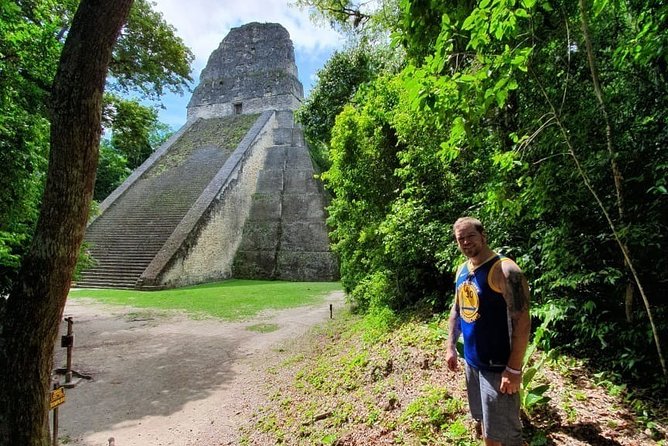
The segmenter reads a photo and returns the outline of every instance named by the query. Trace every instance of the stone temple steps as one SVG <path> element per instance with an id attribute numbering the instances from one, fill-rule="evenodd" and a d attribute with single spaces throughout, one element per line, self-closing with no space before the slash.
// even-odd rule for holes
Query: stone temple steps
<path id="1" fill-rule="evenodd" d="M 239 170 L 228 170 L 243 151 L 235 151 L 212 145 L 206 131 L 216 126 L 209 122 L 188 136 L 187 130 L 151 165 L 143 166 L 144 170 L 88 228 L 85 241 L 96 265 L 84 272 L 75 287 L 159 289 L 171 280 L 161 283 L 156 277 L 165 272 L 188 278 L 187 274 L 163 269 L 169 260 L 169 267 L 182 268 L 186 262 L 195 262 L 195 271 L 208 271 L 201 268 L 198 243 L 207 248 L 215 245 L 217 235 L 227 236 L 227 225 L 217 228 L 211 245 L 207 245 L 209 239 L 189 238 L 188 245 L 174 245 L 186 240 L 183 235 L 197 237 L 208 230 L 206 226 L 226 203 L 233 203 L 232 211 L 244 216 L 237 227 L 228 233 L 234 238 L 233 252 L 214 252 L 212 264 L 216 267 L 226 261 L 226 274 L 210 277 L 293 280 L 338 280 L 338 262 L 330 250 L 325 218 L 325 195 L 314 175 L 313 165 L 300 128 L 294 126 L 292 111 L 276 111 L 257 121 L 253 131 L 247 134 L 246 140 L 252 141 L 267 122 L 272 122 L 256 145 L 238 147 L 256 147 L 249 157 L 248 176 L 243 176 L 245 167 L 241 160 Z M 225 189 L 212 203 L 212 210 L 199 215 L 197 210 L 221 180 L 221 173 L 247 194 L 246 202 L 226 196 L 235 197 L 235 186 Z M 185 151 L 184 144 L 178 145 L 182 138 L 196 143 Z M 174 246 L 182 247 L 175 258 Z"/>
<path id="2" fill-rule="evenodd" d="M 195 284 L 213 280 L 245 278 L 297 280 L 338 280 L 337 257 L 330 251 L 325 216 L 326 195 L 317 181 L 301 129 L 295 125 L 293 113 L 303 102 L 303 88 L 299 80 L 293 45 L 287 30 L 279 24 L 253 22 L 231 30 L 210 57 L 187 107 L 188 122 L 100 205 L 101 214 L 87 228 L 85 244 L 98 264 L 83 273 L 75 286 L 152 289 Z"/>
<path id="3" fill-rule="evenodd" d="M 76 282 L 76 287 L 117 288 L 134 288 L 140 276 L 163 246 L 176 227 L 232 152 L 219 147 L 205 146 L 190 150 L 189 156 L 179 164 L 170 166 L 166 161 L 158 161 L 98 218 L 89 226 L 85 239 L 90 253 L 96 261 L 96 265 L 84 272 L 80 280 Z"/>

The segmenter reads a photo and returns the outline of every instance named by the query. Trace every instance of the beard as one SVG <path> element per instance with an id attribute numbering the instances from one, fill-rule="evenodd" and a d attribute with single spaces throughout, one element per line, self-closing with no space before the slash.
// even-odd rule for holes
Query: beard
<path id="1" fill-rule="evenodd" d="M 467 257 L 470 258 L 478 256 L 481 252 L 481 250 L 482 250 L 480 246 L 469 246 L 467 247 L 463 247 L 462 250 L 463 254 Z"/>

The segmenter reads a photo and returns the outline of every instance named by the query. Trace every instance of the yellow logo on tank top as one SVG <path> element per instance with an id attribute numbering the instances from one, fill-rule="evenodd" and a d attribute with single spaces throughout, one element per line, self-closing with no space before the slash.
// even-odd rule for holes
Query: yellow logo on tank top
<path id="1" fill-rule="evenodd" d="M 468 323 L 476 321 L 480 316 L 478 312 L 479 308 L 479 300 L 478 291 L 475 285 L 472 282 L 466 281 L 461 284 L 457 291 L 457 295 L 460 313 L 461 317 Z"/>

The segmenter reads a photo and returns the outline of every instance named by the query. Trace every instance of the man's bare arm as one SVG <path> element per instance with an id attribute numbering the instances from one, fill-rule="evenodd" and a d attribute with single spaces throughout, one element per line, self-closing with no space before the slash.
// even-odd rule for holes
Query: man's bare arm
<path id="1" fill-rule="evenodd" d="M 504 261 L 501 268 L 503 275 L 503 295 L 506 301 L 512 324 L 511 351 L 507 366 L 514 369 L 521 370 L 525 353 L 528 345 L 531 326 L 529 310 L 530 302 L 528 284 L 522 272 L 514 262 L 510 261 Z"/>
<path id="2" fill-rule="evenodd" d="M 449 370 L 457 370 L 457 356 L 456 343 L 461 334 L 461 330 L 459 322 L 459 310 L 456 296 L 455 296 L 448 321 L 448 335 L 446 357 Z"/>
<path id="3" fill-rule="evenodd" d="M 454 348 L 456 345 L 456 343 L 461 334 L 461 328 L 459 322 L 459 310 L 456 298 L 455 298 L 451 309 L 448 322 L 449 324 L 449 344 Z"/>

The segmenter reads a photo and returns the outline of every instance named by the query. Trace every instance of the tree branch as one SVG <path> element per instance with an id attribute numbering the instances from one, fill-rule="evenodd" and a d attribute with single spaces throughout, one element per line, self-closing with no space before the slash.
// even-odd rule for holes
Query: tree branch
<path id="1" fill-rule="evenodd" d="M 641 281 L 632 261 L 628 247 L 621 238 L 617 226 L 610 216 L 598 194 L 595 190 L 587 174 L 582 166 L 569 137 L 568 131 L 565 127 L 556 109 L 535 73 L 531 72 L 536 80 L 542 94 L 550 108 L 555 122 L 559 128 L 563 138 L 568 148 L 568 152 L 574 162 L 579 175 L 599 208 L 608 224 L 613 236 L 621 251 L 626 264 L 630 271 L 643 300 L 652 331 L 656 349 L 664 377 L 668 379 L 668 370 L 662 350 L 661 344 L 651 305 L 642 285 Z"/>

